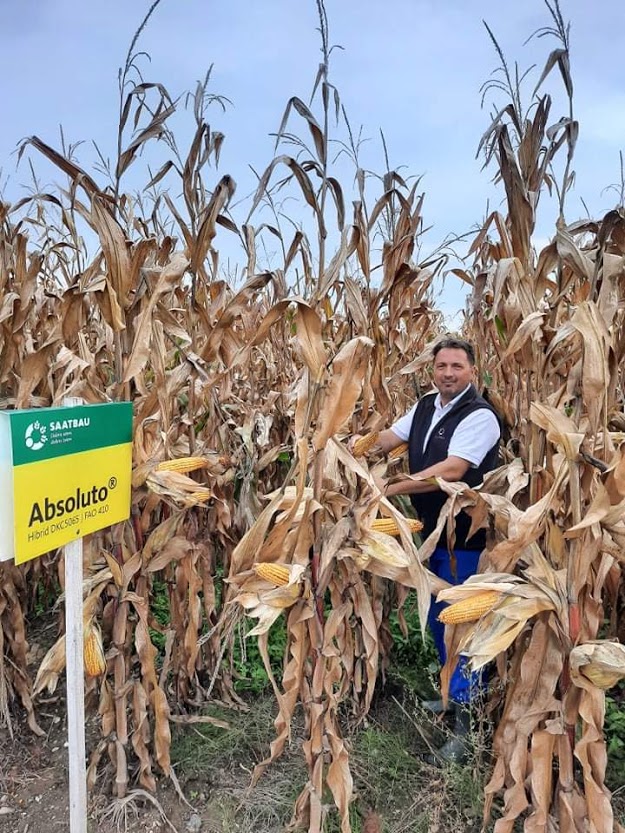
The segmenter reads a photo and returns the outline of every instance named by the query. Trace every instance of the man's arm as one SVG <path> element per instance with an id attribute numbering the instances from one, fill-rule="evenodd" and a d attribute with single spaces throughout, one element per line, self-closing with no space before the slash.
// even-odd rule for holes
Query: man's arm
<path id="1" fill-rule="evenodd" d="M 461 421 L 453 434 L 449 449 L 449 453 L 446 459 L 412 475 L 398 478 L 387 484 L 384 490 L 387 496 L 433 492 L 439 489 L 438 484 L 431 478 L 440 477 L 449 482 L 462 481 L 470 466 L 479 466 L 490 448 L 496 444 L 500 437 L 500 428 L 496 416 L 490 410 L 482 409 L 474 412 Z"/>
<path id="2" fill-rule="evenodd" d="M 410 476 L 405 476 L 394 482 L 388 483 L 384 489 L 384 493 L 388 498 L 397 495 L 426 493 L 439 490 L 438 484 L 431 478 L 440 477 L 450 482 L 461 481 L 470 466 L 469 462 L 459 457 L 450 455 L 446 459 Z"/>

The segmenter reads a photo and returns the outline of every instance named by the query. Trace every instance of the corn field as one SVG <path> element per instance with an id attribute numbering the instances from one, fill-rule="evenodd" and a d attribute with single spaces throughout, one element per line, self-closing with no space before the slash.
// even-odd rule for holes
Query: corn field
<path id="1" fill-rule="evenodd" d="M 33 136 L 20 152 L 45 157 L 65 178 L 65 185 L 0 207 L 0 407 L 7 409 L 58 405 L 68 395 L 90 402 L 132 401 L 134 416 L 132 519 L 85 541 L 85 625 L 102 633 L 106 669 L 86 684 L 97 707 L 101 738 L 89 751 L 88 786 L 103 783 L 119 799 L 139 788 L 155 793 L 159 775 L 176 780 L 170 761 L 171 724 L 191 723 L 213 698 L 236 709 L 245 705 L 235 690 L 234 652 L 242 633 L 257 641 L 276 699 L 275 741 L 252 775 L 254 784 L 289 743 L 295 708 L 303 706 L 308 779 L 293 808 L 293 824 L 314 833 L 325 830 L 329 793 L 345 833 L 354 792 L 342 716 L 358 724 L 366 715 L 393 646 L 388 617 L 416 590 L 421 621 L 425 623 L 432 592 L 453 601 L 494 590 L 494 604 L 478 621 L 447 625 L 448 661 L 441 674 L 443 692 L 462 650 L 476 667 L 495 662 L 499 683 L 492 703 L 497 718 L 484 819 L 496 812 L 495 833 L 522 828 L 529 833 L 617 832 L 606 784 L 605 691 L 625 675 L 625 649 L 618 643 L 625 533 L 625 437 L 621 369 L 625 355 L 625 213 L 622 203 L 602 218 L 570 224 L 564 219 L 579 123 L 574 118 L 568 35 L 558 4 L 547 4 L 558 48 L 551 52 L 526 110 L 503 55 L 496 94 L 508 96 L 480 141 L 485 161 L 504 190 L 505 208 L 492 213 L 473 239 L 465 266 L 451 271 L 470 288 L 462 333 L 476 344 L 481 379 L 506 428 L 502 463 L 479 490 L 442 482 L 448 497 L 438 529 L 463 508 L 490 534 L 477 577 L 453 590 L 427 570 L 437 534 L 416 546 L 410 521 L 379 492 L 378 480 L 406 464 L 350 452 L 346 439 L 386 427 L 428 387 L 431 344 L 445 329 L 432 292 L 448 254 L 422 258 L 418 247 L 426 204 L 416 185 L 388 164 L 378 177 L 364 171 L 338 91 L 331 83 L 327 21 L 319 3 L 323 58 L 310 101 L 290 98 L 279 128 L 275 155 L 261 175 L 245 223 L 233 220 L 235 181 L 217 173 L 224 135 L 210 128 L 208 78 L 198 86 L 186 112 L 195 128 L 189 148 L 179 148 L 168 124 L 180 105 L 161 84 L 135 83 L 136 37 L 120 78 L 119 156 L 107 170 L 85 172 L 69 147 L 59 151 Z M 29 624 L 39 594 L 57 595 L 62 588 L 62 552 L 53 552 L 24 566 L 0 565 L 0 722 L 13 734 L 23 710 L 31 732 L 39 735 L 38 696 L 56 688 L 65 663 L 62 619 L 57 640 L 36 669 L 28 666 Z M 146 146 L 160 140 L 170 156 L 136 197 L 124 191 L 124 177 Z M 540 197 L 555 192 L 559 214 L 552 240 L 539 253 L 532 248 Z M 331 142 L 340 124 L 354 168 L 356 195 L 334 175 Z M 267 651 L 269 629 L 280 616 L 286 619 L 287 641 L 282 676 L 276 680 Z M 236 241 L 243 265 L 241 281 L 231 280 L 219 257 L 224 238 Z M 283 192 L 299 194 L 312 226 L 284 219 Z M 562 119 L 552 115 L 548 84 L 563 86 L 570 108 Z M 166 587 L 170 623 L 161 625 L 154 612 L 154 584 Z M 279 252 L 279 265 L 264 262 L 267 238 Z M 383 517 L 396 521 L 395 538 L 379 529 Z"/>

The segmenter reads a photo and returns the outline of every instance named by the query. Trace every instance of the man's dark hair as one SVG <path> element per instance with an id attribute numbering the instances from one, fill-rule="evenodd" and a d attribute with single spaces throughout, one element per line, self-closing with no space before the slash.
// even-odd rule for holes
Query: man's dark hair
<path id="1" fill-rule="evenodd" d="M 465 352 L 471 365 L 475 365 L 475 354 L 474 349 L 471 343 L 462 339 L 452 338 L 444 338 L 435 344 L 432 350 L 434 359 L 442 349 L 459 349 Z"/>

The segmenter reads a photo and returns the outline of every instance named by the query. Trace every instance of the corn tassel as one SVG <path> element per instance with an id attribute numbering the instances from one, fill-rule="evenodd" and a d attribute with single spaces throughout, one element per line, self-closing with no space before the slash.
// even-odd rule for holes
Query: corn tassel
<path id="1" fill-rule="evenodd" d="M 105 673 L 106 669 L 106 661 L 103 646 L 101 633 L 98 627 L 91 622 L 85 629 L 84 640 L 84 665 L 87 676 L 92 677 L 96 677 Z"/>
<path id="2" fill-rule="evenodd" d="M 438 617 L 439 621 L 447 625 L 466 623 L 476 621 L 483 615 L 492 609 L 502 596 L 501 592 L 489 590 L 477 593 L 465 599 L 454 603 L 443 609 Z"/>
<path id="3" fill-rule="evenodd" d="M 377 518 L 371 522 L 371 530 L 396 536 L 400 535 L 399 527 L 394 518 Z M 422 522 L 418 520 L 409 518 L 405 518 L 405 520 L 411 533 L 415 533 L 421 531 L 423 527 Z"/>
<path id="4" fill-rule="evenodd" d="M 353 446 L 352 452 L 354 457 L 360 457 L 365 455 L 376 443 L 379 436 L 379 432 L 372 432 L 358 439 Z"/>
<path id="5" fill-rule="evenodd" d="M 279 586 L 287 585 L 290 579 L 290 572 L 287 566 L 273 563 L 259 563 L 253 565 L 253 569 L 258 577 Z"/>
<path id="6" fill-rule="evenodd" d="M 206 467 L 207 461 L 205 458 L 196 456 L 190 456 L 172 460 L 163 461 L 156 466 L 156 471 L 173 471 L 181 473 L 185 473 Z"/>
<path id="7" fill-rule="evenodd" d="M 403 442 L 388 453 L 388 459 L 396 459 L 404 455 L 408 450 L 408 442 Z"/>

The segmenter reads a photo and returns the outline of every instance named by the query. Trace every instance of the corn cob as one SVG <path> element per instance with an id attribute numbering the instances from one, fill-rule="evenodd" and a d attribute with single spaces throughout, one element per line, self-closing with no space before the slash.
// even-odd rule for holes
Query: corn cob
<path id="1" fill-rule="evenodd" d="M 581 674 L 599 688 L 606 690 L 615 686 L 624 675 L 623 670 L 607 670 L 600 665 L 596 665 L 591 662 L 580 669 Z"/>
<path id="2" fill-rule="evenodd" d="M 569 663 L 575 678 L 579 674 L 587 679 L 599 688 L 606 690 L 616 685 L 625 675 L 625 645 L 605 640 L 579 644 L 573 648 L 570 654 Z"/>
<path id="3" fill-rule="evenodd" d="M 403 442 L 388 453 L 388 459 L 396 459 L 404 455 L 408 449 L 408 442 Z"/>
<path id="4" fill-rule="evenodd" d="M 206 467 L 207 461 L 205 458 L 196 456 L 190 456 L 172 460 L 163 461 L 156 466 L 156 471 L 173 471 L 183 473 L 189 472 Z"/>
<path id="5" fill-rule="evenodd" d="M 371 522 L 371 530 L 384 533 L 391 535 L 399 535 L 400 533 L 398 525 L 394 518 L 377 518 Z M 407 518 L 405 519 L 411 533 L 422 531 L 423 525 L 419 520 Z"/>
<path id="6" fill-rule="evenodd" d="M 257 576 L 278 586 L 283 586 L 289 583 L 290 576 L 290 570 L 284 565 L 272 563 L 259 563 L 252 566 Z"/>
<path id="7" fill-rule="evenodd" d="M 358 439 L 355 443 L 352 450 L 353 456 L 356 457 L 364 456 L 376 443 L 379 436 L 379 432 L 372 432 Z"/>
<path id="8" fill-rule="evenodd" d="M 201 503 L 205 502 L 213 497 L 212 493 L 209 491 L 195 491 L 188 494 L 187 499 L 188 500 L 194 503 Z"/>
<path id="9" fill-rule="evenodd" d="M 84 639 L 84 665 L 87 676 L 92 677 L 96 677 L 105 673 L 106 669 L 106 662 L 100 629 L 91 622 L 85 630 Z"/>
<path id="10" fill-rule="evenodd" d="M 500 599 L 502 595 L 499 591 L 488 590 L 480 592 L 460 601 L 454 603 L 443 609 L 439 615 L 438 620 L 446 625 L 466 623 L 476 621 L 487 612 L 491 610 Z"/>

